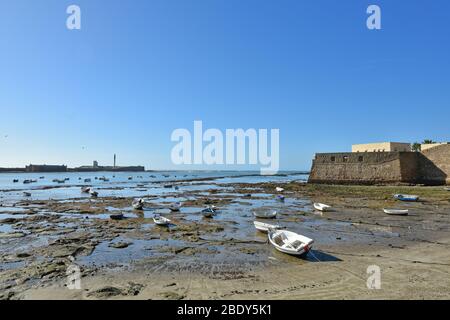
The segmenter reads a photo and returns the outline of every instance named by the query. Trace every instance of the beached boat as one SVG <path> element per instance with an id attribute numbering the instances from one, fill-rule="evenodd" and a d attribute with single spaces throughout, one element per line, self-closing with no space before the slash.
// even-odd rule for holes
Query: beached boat
<path id="1" fill-rule="evenodd" d="M 202 214 L 205 218 L 212 218 L 214 214 L 214 212 L 212 211 L 204 211 L 203 209 Z"/>
<path id="2" fill-rule="evenodd" d="M 26 197 L 31 197 L 31 193 L 29 192 L 23 192 L 23 195 Z"/>
<path id="3" fill-rule="evenodd" d="M 277 211 L 271 211 L 273 212 L 268 211 L 266 212 L 253 212 L 253 215 L 258 218 L 267 219 L 271 219 L 276 217 L 277 213 Z"/>
<path id="4" fill-rule="evenodd" d="M 314 241 L 309 238 L 295 233 L 290 231 L 282 230 L 276 230 L 270 229 L 268 233 L 268 237 L 269 241 L 278 251 L 289 254 L 294 255 L 300 255 L 307 254 L 310 250 Z"/>
<path id="5" fill-rule="evenodd" d="M 417 201 L 419 200 L 419 196 L 415 195 L 397 194 L 396 195 L 395 193 L 394 198 L 401 201 Z"/>
<path id="6" fill-rule="evenodd" d="M 202 210 L 201 212 L 204 217 L 209 218 L 213 217 L 213 216 L 215 213 L 215 208 L 214 210 L 213 206 L 208 206 L 208 207 Z"/>
<path id="7" fill-rule="evenodd" d="M 284 190 L 284 188 L 278 187 L 276 187 L 276 191 L 279 192 L 283 192 Z"/>
<path id="8" fill-rule="evenodd" d="M 132 203 L 132 207 L 137 210 L 143 210 L 144 204 L 144 200 L 141 198 L 137 198 L 139 199 L 134 199 Z"/>
<path id="9" fill-rule="evenodd" d="M 157 216 L 153 217 L 153 222 L 154 220 L 155 224 L 162 226 L 166 226 L 170 224 L 171 222 L 171 220 L 167 218 L 160 216 Z"/>
<path id="10" fill-rule="evenodd" d="M 383 209 L 383 210 L 386 214 L 393 215 L 408 215 L 409 211 L 410 210 L 404 209 Z"/>
<path id="11" fill-rule="evenodd" d="M 265 223 L 258 221 L 254 221 L 254 225 L 257 230 L 263 232 L 267 233 L 270 229 L 276 230 L 284 228 L 283 227 L 279 225 L 274 225 L 266 223 Z"/>
<path id="12" fill-rule="evenodd" d="M 171 204 L 169 207 L 169 208 L 172 212 L 176 212 L 180 211 L 180 209 L 182 205 L 180 202 L 178 202 Z"/>
<path id="13" fill-rule="evenodd" d="M 328 205 L 321 203 L 314 203 L 313 205 L 316 210 L 325 212 L 326 211 L 331 211 L 332 207 Z"/>
<path id="14" fill-rule="evenodd" d="M 111 214 L 110 217 L 112 220 L 120 220 L 124 219 L 124 215 L 121 213 L 117 214 Z"/>
<path id="15" fill-rule="evenodd" d="M 81 192 L 84 193 L 89 193 L 91 189 L 90 187 L 81 187 Z"/>

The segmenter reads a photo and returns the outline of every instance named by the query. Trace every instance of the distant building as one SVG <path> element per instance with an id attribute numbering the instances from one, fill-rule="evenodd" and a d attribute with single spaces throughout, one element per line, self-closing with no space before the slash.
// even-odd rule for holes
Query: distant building
<path id="1" fill-rule="evenodd" d="M 93 164 L 93 168 L 98 168 L 98 161 L 95 161 L 94 159 Z"/>
<path id="2" fill-rule="evenodd" d="M 352 152 L 407 152 L 411 151 L 411 144 L 407 143 L 389 142 L 380 142 L 382 143 L 378 143 L 358 144 L 352 145 Z"/>
<path id="3" fill-rule="evenodd" d="M 425 150 L 441 145 L 445 145 L 450 143 L 448 142 L 443 142 L 439 143 L 425 144 L 421 144 L 421 151 L 425 151 Z"/>
<path id="4" fill-rule="evenodd" d="M 25 167 L 25 171 L 28 172 L 67 172 L 67 166 L 63 165 L 37 165 L 30 164 L 30 165 Z"/>

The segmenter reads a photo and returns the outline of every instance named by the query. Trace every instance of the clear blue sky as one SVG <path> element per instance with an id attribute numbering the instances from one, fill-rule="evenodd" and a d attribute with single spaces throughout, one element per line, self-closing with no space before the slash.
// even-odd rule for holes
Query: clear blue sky
<path id="1" fill-rule="evenodd" d="M 113 154 L 117 152 L 120 165 L 141 164 L 151 169 L 174 168 L 170 161 L 171 133 L 176 128 L 192 128 L 194 120 L 202 120 L 206 128 L 280 128 L 281 169 L 309 169 L 314 152 L 348 151 L 352 143 L 386 141 L 413 141 L 429 138 L 441 141 L 450 140 L 450 2 L 446 0 L 383 1 L 348 0 L 344 1 L 258 0 L 40 0 L 0 0 L 0 166 L 24 165 L 28 163 L 64 163 L 72 166 L 91 163 L 94 159 L 103 164 L 111 164 Z M 379 4 L 382 10 L 382 31 L 371 31 L 366 28 L 366 9 L 369 4 Z M 80 5 L 82 12 L 82 31 L 69 31 L 66 27 L 66 7 L 71 4 Z"/>

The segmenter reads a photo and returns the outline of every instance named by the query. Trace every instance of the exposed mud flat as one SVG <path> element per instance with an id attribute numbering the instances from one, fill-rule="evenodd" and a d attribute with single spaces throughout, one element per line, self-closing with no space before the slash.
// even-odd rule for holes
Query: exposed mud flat
<path id="1" fill-rule="evenodd" d="M 306 185 L 287 175 L 281 180 L 244 183 L 240 180 L 257 179 L 252 176 L 229 180 L 198 177 L 163 181 L 113 182 L 97 186 L 98 199 L 81 194 L 79 185 L 58 186 L 58 197 L 49 197 L 45 192 L 55 195 L 53 189 L 40 187 L 37 197 L 24 198 L 17 191 L 5 190 L 1 191 L 0 222 L 0 298 L 5 299 L 64 298 L 75 299 L 222 299 L 373 298 L 450 298 L 450 192 L 437 187 L 362 187 Z M 255 231 L 253 212 L 260 210 L 275 210 L 279 213 L 275 222 L 315 240 L 313 251 L 305 258 L 295 258 L 278 252 L 268 244 L 266 235 Z M 381 290 L 369 290 L 366 285 L 368 265 L 378 265 L 381 270 Z M 422 200 L 416 203 L 398 203 L 391 199 L 396 192 L 419 194 Z M 81 276 L 81 289 L 68 290 L 67 286 L 68 276 L 74 267 L 79 268 Z M 409 208 L 410 214 L 404 217 L 387 216 L 382 212 L 383 207 Z M 336 210 L 319 214 L 311 206 L 316 201 L 331 204 Z M 154 224 L 152 217 L 159 214 L 172 220 L 170 227 L 160 227 Z M 216 205 L 220 210 L 210 219 L 204 218 L 200 211 L 208 205 Z M 137 194 L 145 200 L 144 210 L 134 210 L 130 204 Z M 284 187 L 285 202 L 277 201 L 275 186 Z M 169 206 L 180 201 L 182 205 L 180 212 L 171 212 Z M 110 214 L 123 214 L 123 220 L 111 220 Z"/>

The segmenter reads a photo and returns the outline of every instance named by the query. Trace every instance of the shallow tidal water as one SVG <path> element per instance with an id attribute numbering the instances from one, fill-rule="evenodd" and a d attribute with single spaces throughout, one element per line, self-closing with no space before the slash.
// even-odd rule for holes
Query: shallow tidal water
<path id="1" fill-rule="evenodd" d="M 353 224 L 327 220 L 313 210 L 310 200 L 291 197 L 287 193 L 285 201 L 281 202 L 276 199 L 276 191 L 266 193 L 258 187 L 259 183 L 270 182 L 283 184 L 292 181 L 306 181 L 307 175 L 296 173 L 284 173 L 278 176 L 260 176 L 239 172 L 216 172 L 98 173 L 91 174 L 70 173 L 60 174 L 0 174 L 0 236 L 0 252 L 6 255 L 23 251 L 35 251 L 31 256 L 35 259 L 56 255 L 49 249 L 41 248 L 57 243 L 58 256 L 64 256 L 67 247 L 60 248 L 59 243 L 71 243 L 65 238 L 79 235 L 84 247 L 93 247 L 87 254 L 78 254 L 76 260 L 79 265 L 99 268 L 107 266 L 128 267 L 137 261 L 146 261 L 151 265 L 153 260 L 155 270 L 175 270 L 182 267 L 191 269 L 196 264 L 230 266 L 256 266 L 298 259 L 281 254 L 268 244 L 266 235 L 255 230 L 253 211 L 277 211 L 277 218 L 264 222 L 280 224 L 290 230 L 314 239 L 317 246 L 338 243 L 364 243 L 372 240 L 373 233 L 357 233 Z M 205 206 L 195 202 L 206 199 L 219 201 L 219 210 L 212 219 L 204 218 L 200 212 Z M 156 226 L 151 219 L 156 215 L 164 215 L 174 222 L 167 228 Z M 135 211 L 131 206 L 131 199 L 141 197 L 147 202 L 143 211 Z M 331 260 L 335 258 L 315 249 L 313 258 L 308 256 L 307 261 Z M 95 199 L 80 192 L 80 186 L 92 186 L 100 195 Z M 9 258 L 0 262 L 0 270 L 11 269 L 17 261 Z M 109 219 L 112 213 L 123 213 L 125 219 L 119 223 Z M 167 208 L 174 202 L 184 203 L 179 212 L 172 212 Z M 23 184 L 23 179 L 37 179 L 37 183 Z M 51 180 L 69 178 L 64 184 L 55 183 Z M 235 185 L 246 183 L 247 187 L 239 189 Z M 24 196 L 23 191 L 31 192 L 31 196 Z M 105 177 L 109 181 L 100 181 L 99 177 Z M 91 179 L 91 183 L 83 183 L 86 178 Z M 11 182 L 18 177 L 19 183 Z"/>

